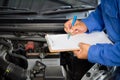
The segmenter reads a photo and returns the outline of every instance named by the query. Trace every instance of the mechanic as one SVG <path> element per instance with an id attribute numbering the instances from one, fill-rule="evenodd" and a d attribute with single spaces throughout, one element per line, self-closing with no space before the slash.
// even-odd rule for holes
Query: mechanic
<path id="1" fill-rule="evenodd" d="M 80 59 L 88 59 L 89 61 L 93 63 L 97 63 L 108 66 L 120 66 L 120 0 L 101 0 L 101 2 L 95 10 L 95 11 L 90 14 L 87 18 L 80 20 L 82 21 L 77 20 L 74 26 L 72 28 L 71 25 L 72 19 L 68 20 L 64 25 L 65 26 L 64 29 L 67 33 L 71 33 L 71 35 L 79 34 L 82 33 L 87 32 L 85 33 L 90 33 L 94 31 L 103 31 L 105 30 L 109 38 L 114 44 L 102 44 L 90 45 L 85 43 L 81 43 L 79 44 L 80 48 L 80 50 L 74 51 L 72 52 Z M 117 77 L 116 80 L 120 80 L 120 76 L 119 79 Z M 119 70 L 118 72 L 120 72 Z"/>

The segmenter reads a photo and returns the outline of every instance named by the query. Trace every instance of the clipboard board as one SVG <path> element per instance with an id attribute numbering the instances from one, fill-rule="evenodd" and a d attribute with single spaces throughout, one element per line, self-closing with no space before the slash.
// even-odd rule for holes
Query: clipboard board
<path id="1" fill-rule="evenodd" d="M 78 34 L 70 37 L 70 39 L 66 38 L 68 37 L 68 34 L 48 34 L 45 36 L 46 42 L 47 40 L 48 47 L 50 52 L 59 52 L 68 51 L 79 50 L 80 49 L 79 44 L 81 42 L 86 43 L 92 45 L 99 44 L 97 43 L 101 44 L 108 43 L 112 43 L 108 38 L 106 34 L 103 32 L 91 32 L 93 33 L 88 33 L 90 34 L 86 33 Z"/>

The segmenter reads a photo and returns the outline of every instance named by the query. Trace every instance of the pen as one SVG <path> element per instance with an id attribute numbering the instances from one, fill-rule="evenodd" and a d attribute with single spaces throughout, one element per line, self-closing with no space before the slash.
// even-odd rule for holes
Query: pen
<path id="1" fill-rule="evenodd" d="M 72 26 L 70 27 L 73 27 L 77 19 L 77 16 L 74 16 L 72 22 Z M 68 33 L 68 40 L 70 37 L 70 33 Z"/>

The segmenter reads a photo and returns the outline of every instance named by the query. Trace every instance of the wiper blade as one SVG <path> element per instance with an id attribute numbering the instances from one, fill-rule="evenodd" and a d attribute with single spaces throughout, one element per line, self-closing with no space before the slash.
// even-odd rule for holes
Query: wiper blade
<path id="1" fill-rule="evenodd" d="M 30 9 L 24 8 L 20 8 L 12 7 L 4 6 L 0 6 L 0 9 L 3 10 L 7 9 L 14 10 L 23 10 L 28 11 Z"/>
<path id="2" fill-rule="evenodd" d="M 30 11 L 29 9 L 25 8 L 20 8 L 12 7 L 4 6 L 0 6 L 0 15 L 14 15 L 14 14 L 18 15 L 16 14 L 20 15 L 25 14 L 23 15 L 27 14 L 25 15 L 32 14 L 38 14 L 38 13 L 34 11 Z"/>
<path id="3" fill-rule="evenodd" d="M 22 15 L 23 13 L 23 15 L 34 14 L 39 14 L 37 12 L 31 11 L 0 11 L 0 15 L 14 15 L 14 14 L 18 15 Z"/>
<path id="4" fill-rule="evenodd" d="M 72 6 L 72 5 L 68 3 L 63 0 L 64 1 L 58 0 L 51 0 L 49 1 L 60 3 L 68 6 Z"/>
<path id="5" fill-rule="evenodd" d="M 44 11 L 40 14 L 47 15 L 57 14 L 66 13 L 72 12 L 76 12 L 80 11 L 78 12 L 82 11 L 93 10 L 96 8 L 94 7 L 72 7 L 70 8 L 59 8 L 55 10 L 52 10 Z"/>

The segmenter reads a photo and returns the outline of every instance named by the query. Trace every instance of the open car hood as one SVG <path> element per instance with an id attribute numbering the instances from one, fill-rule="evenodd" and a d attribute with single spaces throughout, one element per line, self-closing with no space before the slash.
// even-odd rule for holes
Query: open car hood
<path id="1" fill-rule="evenodd" d="M 85 11 L 96 9 L 94 8 L 97 6 L 98 2 L 97 0 L 0 0 L 0 20 L 15 19 L 27 19 L 31 20 L 36 19 L 49 19 L 53 18 L 62 19 L 60 18 L 65 19 L 66 17 L 62 15 L 66 13 Z"/>

